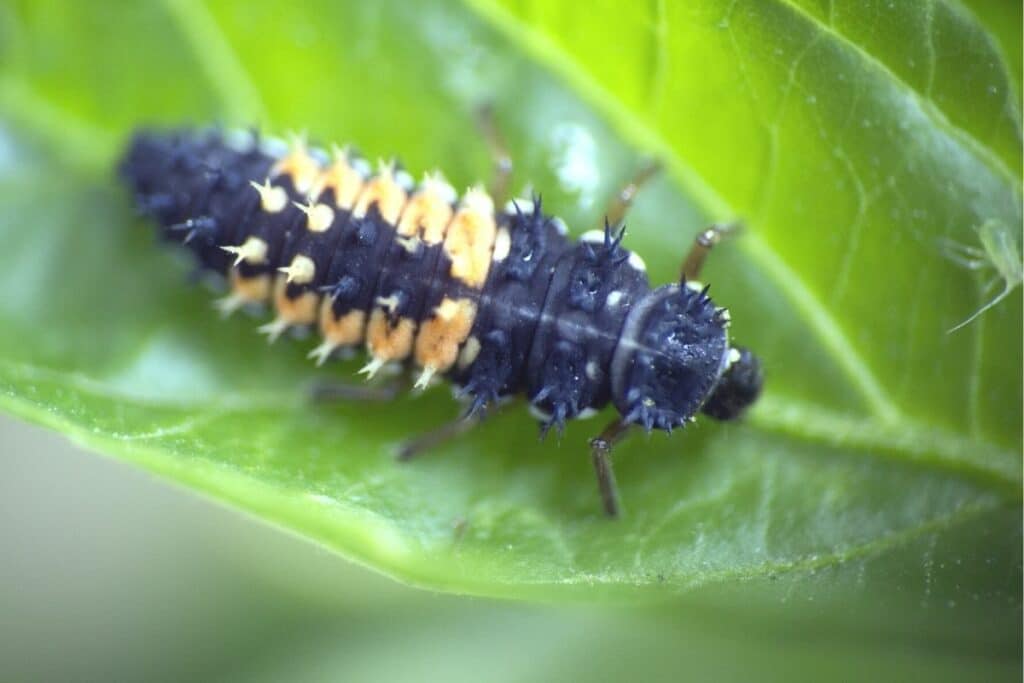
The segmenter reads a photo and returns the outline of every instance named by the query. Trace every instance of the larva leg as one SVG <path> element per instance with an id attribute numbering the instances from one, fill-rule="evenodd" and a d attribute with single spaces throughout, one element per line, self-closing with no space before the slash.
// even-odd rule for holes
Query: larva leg
<path id="1" fill-rule="evenodd" d="M 408 461 L 439 445 L 468 431 L 477 425 L 481 419 L 478 415 L 464 416 L 446 423 L 432 430 L 403 442 L 399 447 L 396 454 L 397 459 L 401 461 Z"/>
<path id="2" fill-rule="evenodd" d="M 600 494 L 605 513 L 610 517 L 618 517 L 620 513 L 619 497 L 611 457 L 611 452 L 615 444 L 622 440 L 628 432 L 631 424 L 620 419 L 616 419 L 607 425 L 601 433 L 590 441 L 592 463 L 594 468 Z"/>
<path id="3" fill-rule="evenodd" d="M 397 452 L 397 458 L 402 461 L 410 460 L 437 446 L 470 430 L 486 418 L 496 414 L 510 405 L 516 404 L 519 400 L 514 399 L 501 400 L 485 410 L 467 412 L 457 419 L 453 420 L 425 433 L 407 440 L 401 444 Z"/>
<path id="4" fill-rule="evenodd" d="M 407 388 L 408 383 L 405 378 L 397 377 L 386 382 L 373 385 L 362 383 L 351 383 L 335 380 L 319 380 L 310 387 L 310 396 L 313 401 L 320 403 L 326 403 L 342 401 L 363 401 L 384 402 L 394 400 Z"/>
<path id="5" fill-rule="evenodd" d="M 700 232 L 695 239 L 693 244 L 683 263 L 681 270 L 682 277 L 688 281 L 698 280 L 707 256 L 712 249 L 716 245 L 725 237 L 735 234 L 741 230 L 741 223 L 730 223 L 728 224 L 715 224 Z"/>
<path id="6" fill-rule="evenodd" d="M 608 223 L 613 229 L 618 227 L 623 221 L 639 190 L 661 170 L 661 163 L 655 160 L 646 160 L 627 184 L 615 195 L 606 212 L 606 218 Z"/>
<path id="7" fill-rule="evenodd" d="M 494 115 L 493 106 L 489 104 L 480 107 L 477 114 L 478 124 L 492 156 L 493 166 L 493 177 L 488 189 L 496 207 L 502 207 L 506 201 L 513 168 L 512 160 Z"/>

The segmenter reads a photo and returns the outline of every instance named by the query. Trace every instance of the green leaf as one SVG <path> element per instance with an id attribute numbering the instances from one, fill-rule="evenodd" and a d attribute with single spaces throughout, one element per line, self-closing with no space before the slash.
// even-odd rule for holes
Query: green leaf
<path id="1" fill-rule="evenodd" d="M 62 430 L 78 441 L 212 495 L 406 581 L 458 592 L 555 600 L 663 596 L 685 592 L 738 605 L 813 595 L 823 604 L 910 605 L 907 620 L 978 643 L 992 635 L 974 620 L 935 619 L 969 603 L 1004 628 L 1020 608 L 1021 301 L 1018 293 L 956 335 L 945 332 L 984 302 L 980 280 L 942 255 L 942 237 L 977 246 L 974 227 L 989 219 L 1021 225 L 1020 88 L 987 29 L 959 4 L 936 0 L 929 9 L 815 2 L 595 4 L 497 3 L 307 3 L 300 9 L 257 0 L 158 3 L 21 3 L 0 11 L 1 233 L 7 248 L 0 257 L 0 401 L 12 412 Z M 488 175 L 486 147 L 473 132 L 472 109 L 492 100 L 516 158 L 517 183 L 531 182 L 578 233 L 597 224 L 606 201 L 647 153 L 664 158 L 670 172 L 641 196 L 630 218 L 630 246 L 646 258 L 654 281 L 668 281 L 697 230 L 708 220 L 744 218 L 748 231 L 715 253 L 706 275 L 717 301 L 732 309 L 734 336 L 757 350 L 767 364 L 768 391 L 743 424 L 699 424 L 681 434 L 629 440 L 616 454 L 627 517 L 613 524 L 600 516 L 584 441 L 600 424 L 575 424 L 562 439 L 539 444 L 526 412 L 513 409 L 414 464 L 399 466 L 390 457 L 397 443 L 458 413 L 442 391 L 385 405 L 313 405 L 304 390 L 318 374 L 303 357 L 310 343 L 261 344 L 249 319 L 215 320 L 204 292 L 184 285 L 185 268 L 153 243 L 110 173 L 120 143 L 138 124 L 220 121 L 308 131 L 319 140 L 355 141 L 370 157 L 398 152 L 416 174 L 439 164 L 461 186 Z M 329 367 L 328 376 L 347 377 L 355 364 Z"/>

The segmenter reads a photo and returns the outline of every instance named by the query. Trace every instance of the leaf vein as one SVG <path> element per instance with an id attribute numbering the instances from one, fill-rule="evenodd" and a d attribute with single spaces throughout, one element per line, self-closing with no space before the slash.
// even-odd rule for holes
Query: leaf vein
<path id="1" fill-rule="evenodd" d="M 872 66 L 915 99 L 925 101 L 930 106 L 921 106 L 922 110 L 936 125 L 944 130 L 975 154 L 996 173 L 1005 179 L 1010 186 L 1019 194 L 1020 175 L 1009 168 L 995 152 L 976 138 L 971 132 L 950 120 L 943 111 L 933 104 L 930 99 L 919 93 L 885 64 L 856 43 L 832 27 L 821 21 L 791 0 L 773 0 L 776 4 L 786 8 L 818 30 L 832 37 L 855 52 L 859 57 Z M 1018 126 L 1018 138 L 1021 131 Z"/>
<path id="2" fill-rule="evenodd" d="M 195 0 L 162 0 L 169 15 L 177 24 L 200 66 L 222 100 L 222 104 L 229 118 L 236 124 L 258 124 L 269 125 L 269 120 L 262 96 L 232 46 L 208 9 Z"/>

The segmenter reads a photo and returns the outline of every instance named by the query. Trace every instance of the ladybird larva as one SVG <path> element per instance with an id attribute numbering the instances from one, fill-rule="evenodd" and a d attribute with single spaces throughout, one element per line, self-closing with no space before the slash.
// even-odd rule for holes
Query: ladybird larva
<path id="1" fill-rule="evenodd" d="M 544 431 L 562 428 L 567 420 L 591 416 L 610 402 L 621 416 L 591 444 L 607 512 L 617 511 L 608 455 L 612 443 L 631 425 L 670 431 L 693 420 L 699 411 L 722 421 L 736 417 L 759 396 L 762 380 L 760 362 L 748 350 L 730 345 L 728 311 L 713 304 L 707 288 L 694 282 L 706 253 L 726 230 L 716 227 L 702 232 L 685 264 L 683 281 L 651 289 L 642 259 L 621 245 L 623 232 L 609 225 L 570 241 L 563 222 L 545 212 L 539 197 L 510 200 L 500 204 L 480 185 L 458 194 L 438 171 L 417 182 L 395 161 L 372 166 L 349 149 L 335 148 L 330 155 L 299 140 L 289 146 L 247 134 L 227 134 L 216 130 L 142 131 L 135 134 L 120 164 L 120 175 L 135 194 L 139 208 L 158 222 L 165 237 L 189 247 L 203 268 L 226 276 L 230 292 L 218 305 L 226 314 L 248 304 L 268 304 L 276 316 L 260 329 L 273 339 L 292 328 L 315 328 L 322 339 L 310 354 L 320 364 L 338 350 L 365 347 L 369 360 L 360 372 L 371 377 L 389 364 L 415 368 L 418 388 L 441 376 L 453 382 L 467 399 L 470 420 L 506 396 L 524 394 Z"/>

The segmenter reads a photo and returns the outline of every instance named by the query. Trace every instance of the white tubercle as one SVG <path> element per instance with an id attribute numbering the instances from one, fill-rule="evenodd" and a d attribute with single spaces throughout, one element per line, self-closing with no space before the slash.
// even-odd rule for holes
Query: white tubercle
<path id="1" fill-rule="evenodd" d="M 461 202 L 462 207 L 484 215 L 489 215 L 493 213 L 494 208 L 493 201 L 483 187 L 478 185 L 468 188 Z"/>
<path id="2" fill-rule="evenodd" d="M 630 251 L 628 259 L 628 262 L 631 267 L 639 272 L 646 272 L 646 265 L 643 259 L 635 252 Z"/>
<path id="3" fill-rule="evenodd" d="M 439 196 L 444 201 L 450 204 L 454 204 L 457 199 L 457 194 L 454 188 L 445 178 L 439 169 L 425 174 L 421 185 L 423 190 Z"/>

